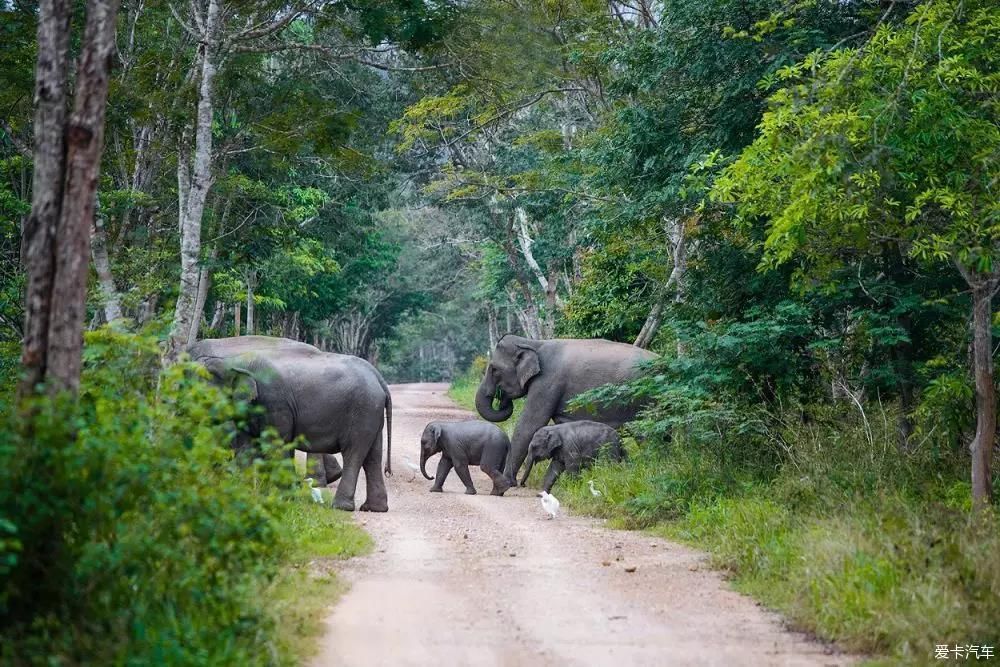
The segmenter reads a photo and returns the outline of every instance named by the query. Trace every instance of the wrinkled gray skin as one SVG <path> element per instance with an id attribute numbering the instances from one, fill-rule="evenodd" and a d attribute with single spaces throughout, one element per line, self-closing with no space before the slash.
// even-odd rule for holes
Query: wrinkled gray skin
<path id="1" fill-rule="evenodd" d="M 355 510 L 354 497 L 360 469 L 365 471 L 367 495 L 362 511 L 388 511 L 387 495 L 382 474 L 382 434 L 384 409 L 387 425 L 388 454 L 391 458 L 391 397 L 383 378 L 371 364 L 357 357 L 323 352 L 312 346 L 284 339 L 255 336 L 198 341 L 187 349 L 192 359 L 204 365 L 218 382 L 233 387 L 236 393 L 264 409 L 264 421 L 276 429 L 282 439 L 289 443 L 301 434 L 307 440 L 307 453 L 330 455 L 341 452 L 344 462 L 341 480 L 334 497 L 334 507 L 348 511 Z M 243 447 L 260 432 L 264 424 L 251 424 L 250 428 L 237 435 L 237 448 Z M 390 476 L 391 468 L 387 460 L 384 472 Z"/>
<path id="2" fill-rule="evenodd" d="M 574 474 L 591 465 L 599 456 L 614 461 L 624 461 L 627 457 L 620 438 L 616 430 L 607 425 L 592 421 L 577 421 L 543 427 L 536 432 L 530 441 L 527 463 L 521 484 L 525 483 L 535 462 L 547 459 L 552 459 L 543 481 L 542 487 L 545 492 L 549 492 L 563 471 Z"/>
<path id="3" fill-rule="evenodd" d="M 490 495 L 501 495 L 509 487 L 503 474 L 504 465 L 510 446 L 509 438 L 504 431 L 492 423 L 475 420 L 457 422 L 430 422 L 425 428 L 421 437 L 420 469 L 426 480 L 435 479 L 430 492 L 442 492 L 443 483 L 453 467 L 466 488 L 465 494 L 475 495 L 476 491 L 471 479 L 469 465 L 477 465 L 495 482 Z M 428 458 L 440 452 L 442 454 L 434 479 L 425 471 Z"/>
<path id="4" fill-rule="evenodd" d="M 319 349 L 309 344 L 288 339 L 264 336 L 242 336 L 223 339 L 206 339 L 196 343 L 199 353 L 215 356 L 233 356 L 262 349 L 279 350 L 299 350 L 320 353 Z M 318 486 L 325 486 L 338 480 L 342 475 L 342 468 L 336 457 L 331 454 L 307 453 L 307 470 Z"/>
<path id="5" fill-rule="evenodd" d="M 567 403 L 579 394 L 608 383 L 619 383 L 635 378 L 639 372 L 638 364 L 657 358 L 656 354 L 631 345 L 603 340 L 557 339 L 540 341 L 507 334 L 498 342 L 476 395 L 476 407 L 481 417 L 494 422 L 506 421 L 513 413 L 513 399 L 524 397 L 523 411 L 515 429 L 504 473 L 511 485 L 516 483 L 517 474 L 527 454 L 528 445 L 535 432 L 552 421 L 557 424 L 590 419 L 616 428 L 634 418 L 640 404 L 621 404 L 602 408 L 595 413 L 568 410 Z"/>

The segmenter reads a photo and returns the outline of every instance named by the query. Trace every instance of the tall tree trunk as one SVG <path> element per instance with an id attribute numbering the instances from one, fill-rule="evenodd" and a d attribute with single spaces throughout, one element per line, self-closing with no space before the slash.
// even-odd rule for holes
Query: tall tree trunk
<path id="1" fill-rule="evenodd" d="M 186 163 L 178 168 L 179 190 L 187 190 L 182 196 L 180 213 L 181 259 L 180 289 L 177 300 L 167 353 L 167 359 L 174 359 L 188 338 L 192 325 L 200 275 L 198 268 L 201 245 L 201 227 L 206 199 L 213 180 L 212 161 L 213 86 L 216 73 L 218 51 L 219 0 L 209 0 L 200 47 L 200 71 L 194 152 L 191 164 L 189 185 L 181 182 L 188 170 Z M 181 155 L 178 160 L 184 162 L 187 156 Z"/>
<path id="2" fill-rule="evenodd" d="M 255 323 L 255 298 L 254 291 L 257 284 L 257 277 L 256 270 L 251 269 L 245 273 L 247 290 L 246 335 L 254 335 Z"/>
<path id="3" fill-rule="evenodd" d="M 188 345 L 193 344 L 197 339 L 200 328 L 203 318 L 204 310 L 211 284 L 211 266 L 202 266 L 199 272 L 199 276 L 198 289 L 192 317 L 191 326 L 187 340 Z M 209 256 L 209 260 L 214 260 L 217 255 L 217 247 L 213 247 Z"/>
<path id="4" fill-rule="evenodd" d="M 63 200 L 66 105 L 66 82 L 68 70 L 68 40 L 70 29 L 70 4 L 68 0 L 40 0 L 37 34 L 38 53 L 36 66 L 34 132 L 34 159 L 31 213 L 25 224 L 22 245 L 27 278 L 22 361 L 24 377 L 18 392 L 23 396 L 33 391 L 34 387 L 45 379 L 48 362 L 48 337 L 54 270 L 54 245 Z"/>
<path id="5" fill-rule="evenodd" d="M 104 137 L 105 117 L 118 7 L 118 0 L 89 0 L 76 81 L 75 103 L 66 134 L 66 182 L 63 193 L 62 218 L 56 237 L 56 261 L 49 332 L 49 377 L 55 380 L 54 388 L 76 390 L 79 384 L 90 250 L 90 230 L 94 220 L 97 188 Z"/>
<path id="6" fill-rule="evenodd" d="M 73 111 L 67 123 L 64 109 L 67 72 L 67 40 L 70 11 L 68 3 L 45 0 L 40 5 L 36 83 L 36 163 L 32 213 L 26 232 L 26 264 L 28 275 L 25 336 L 22 356 L 27 372 L 21 395 L 29 393 L 38 381 L 47 381 L 51 391 L 78 389 L 84 328 L 91 227 L 94 219 L 97 186 L 103 142 L 106 104 L 118 3 L 113 0 L 88 0 L 86 8 L 86 21 L 79 59 Z"/>
<path id="7" fill-rule="evenodd" d="M 241 336 L 241 305 L 240 301 L 236 301 L 234 305 L 234 336 Z"/>
<path id="8" fill-rule="evenodd" d="M 684 278 L 687 266 L 687 241 L 685 231 L 685 221 L 681 219 L 667 220 L 665 229 L 672 257 L 672 267 L 671 272 L 666 282 L 657 292 L 656 299 L 644 324 L 633 345 L 645 349 L 652 344 L 662 324 L 664 310 L 670 288 L 674 290 L 673 303 L 684 303 Z M 683 355 L 683 344 L 678 340 L 677 347 L 678 356 Z"/>
<path id="9" fill-rule="evenodd" d="M 104 222 L 101 218 L 95 216 L 95 222 L 91 229 L 91 252 L 101 293 L 105 320 L 109 323 L 122 318 L 121 297 L 115 285 L 111 269 L 107 246 L 107 237 Z"/>
<path id="10" fill-rule="evenodd" d="M 971 474 L 973 505 L 976 511 L 982 510 L 989 506 L 991 499 L 991 458 L 996 436 L 996 388 L 994 378 L 992 340 L 992 298 L 996 283 L 996 278 L 980 279 L 972 282 L 973 312 L 973 365 L 976 393 L 977 427 L 971 450 L 972 459 Z"/>
<path id="11" fill-rule="evenodd" d="M 215 303 L 213 315 L 210 326 L 213 332 L 218 332 L 222 326 L 224 321 L 226 309 L 224 301 L 219 300 Z"/>

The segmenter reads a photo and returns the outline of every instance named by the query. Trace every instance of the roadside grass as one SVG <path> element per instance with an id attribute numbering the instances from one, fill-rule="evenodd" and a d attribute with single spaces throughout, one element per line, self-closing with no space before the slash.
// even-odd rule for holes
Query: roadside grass
<path id="1" fill-rule="evenodd" d="M 714 567 L 724 570 L 735 588 L 783 614 L 793 626 L 838 644 L 843 649 L 868 655 L 873 664 L 934 664 L 935 645 L 987 645 L 1000 650 L 1000 519 L 996 512 L 970 520 L 970 489 L 965 479 L 965 453 L 927 447 L 903 456 L 896 449 L 891 416 L 875 432 L 849 416 L 807 426 L 800 423 L 780 434 L 787 448 L 782 464 L 764 475 L 759 468 L 734 466 L 732 454 L 681 439 L 641 447 L 627 437 L 628 464 L 600 462 L 577 477 L 561 476 L 554 493 L 573 511 L 607 518 L 614 527 L 646 530 L 708 551 Z M 533 471 L 528 483 L 538 485 L 546 467 L 543 463 Z M 592 496 L 587 481 L 592 479 L 602 496 Z M 453 393 L 468 392 L 468 385 L 455 385 Z"/>
<path id="2" fill-rule="evenodd" d="M 313 503 L 307 489 L 303 491 L 301 501 L 287 503 L 279 519 L 294 538 L 285 561 L 283 570 L 266 591 L 267 605 L 276 625 L 276 655 L 288 656 L 288 664 L 300 664 L 317 653 L 317 638 L 322 634 L 327 610 L 348 588 L 335 572 L 336 562 L 369 553 L 373 544 L 368 534 L 355 524 L 350 515 L 331 509 L 332 493 L 324 488 L 324 504 Z"/>
<path id="3" fill-rule="evenodd" d="M 286 446 L 270 433 L 260 440 L 260 457 L 239 461 L 230 447 L 233 423 L 245 418 L 247 410 L 206 380 L 201 367 L 181 364 L 162 369 L 156 340 L 103 329 L 87 333 L 81 389 L 78 399 L 39 397 L 17 411 L 0 396 L 0 665 L 298 665 L 312 650 L 326 608 L 343 588 L 334 574 L 338 560 L 370 550 L 370 538 L 345 514 L 312 502 L 310 492 L 283 451 Z"/>

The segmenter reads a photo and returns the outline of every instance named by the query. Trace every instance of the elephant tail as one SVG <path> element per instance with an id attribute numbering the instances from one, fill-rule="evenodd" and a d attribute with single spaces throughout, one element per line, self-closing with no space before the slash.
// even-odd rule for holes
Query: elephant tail
<path id="1" fill-rule="evenodd" d="M 386 395 L 385 408 L 387 428 L 387 452 L 384 473 L 387 477 L 392 475 L 391 466 L 391 454 L 392 432 L 392 399 L 387 386 L 385 390 Z"/>
<path id="2" fill-rule="evenodd" d="M 384 406 L 386 422 L 387 426 L 386 431 L 387 448 L 385 465 L 384 466 L 384 476 L 392 476 L 391 463 L 392 422 L 392 401 L 390 392 L 388 386 L 380 373 L 376 368 L 375 373 L 386 397 Z"/>

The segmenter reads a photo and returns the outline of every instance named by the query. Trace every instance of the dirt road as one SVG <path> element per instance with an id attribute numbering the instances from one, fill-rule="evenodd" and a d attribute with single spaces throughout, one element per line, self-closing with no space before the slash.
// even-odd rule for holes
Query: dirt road
<path id="1" fill-rule="evenodd" d="M 394 476 L 389 482 L 390 512 L 355 515 L 376 540 L 374 554 L 348 562 L 342 570 L 352 589 L 330 611 L 320 649 L 312 664 L 318 667 L 436 666 L 677 665 L 836 665 L 850 660 L 783 628 L 780 619 L 728 588 L 718 574 L 704 567 L 704 554 L 642 533 L 608 530 L 597 520 L 566 515 L 548 521 L 533 490 L 513 489 L 504 498 L 489 497 L 490 481 L 478 468 L 472 472 L 479 495 L 469 497 L 453 472 L 440 495 L 427 492 L 431 483 L 405 469 L 403 455 L 419 462 L 419 435 L 431 419 L 461 419 L 474 416 L 456 407 L 447 397 L 443 383 L 391 386 L 394 405 Z M 428 472 L 433 475 L 436 459 L 432 459 Z"/>

